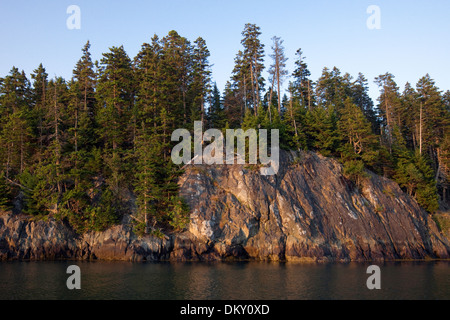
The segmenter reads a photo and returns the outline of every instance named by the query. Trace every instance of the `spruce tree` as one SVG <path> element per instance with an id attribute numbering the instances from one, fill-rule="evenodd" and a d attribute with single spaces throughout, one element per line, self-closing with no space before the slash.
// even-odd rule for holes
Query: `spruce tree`
<path id="1" fill-rule="evenodd" d="M 361 160 L 364 164 L 373 168 L 376 164 L 378 160 L 378 139 L 372 132 L 372 127 L 370 123 L 366 118 L 360 107 L 353 103 L 352 98 L 347 98 L 337 125 L 339 134 L 341 141 L 341 145 L 339 149 L 341 153 L 341 157 L 344 161 L 353 160 Z"/>
<path id="2" fill-rule="evenodd" d="M 283 42 L 280 37 L 274 37 L 272 39 L 273 43 L 272 47 L 273 53 L 269 56 L 273 59 L 273 63 L 270 67 L 269 72 L 272 78 L 271 92 L 273 91 L 275 83 L 276 83 L 278 99 L 278 113 L 281 114 L 282 105 L 281 100 L 281 86 L 283 82 L 285 77 L 288 75 L 288 71 L 286 69 L 286 63 L 288 59 L 285 56 Z M 270 103 L 271 98 L 270 96 L 269 101 Z"/>
<path id="3" fill-rule="evenodd" d="M 44 122 L 44 118 L 46 111 L 47 98 L 48 75 L 45 69 L 41 63 L 36 70 L 35 69 L 31 75 L 33 80 L 32 99 L 34 103 L 34 108 L 33 112 L 34 116 L 34 127 L 38 130 L 35 134 L 37 138 L 39 147 L 39 158 L 41 159 L 43 151 L 45 135 Z"/>
<path id="4" fill-rule="evenodd" d="M 419 140 L 420 136 L 420 103 L 417 98 L 417 93 L 414 89 L 409 82 L 407 82 L 401 96 L 401 117 L 403 121 L 400 129 L 408 148 L 414 150 L 419 150 L 420 142 Z"/>
<path id="5" fill-rule="evenodd" d="M 290 86 L 292 93 L 293 97 L 300 102 L 303 107 L 307 107 L 310 111 L 314 104 L 314 82 L 312 82 L 310 78 L 311 74 L 309 70 L 301 49 L 298 49 L 296 53 L 297 59 L 295 62 L 296 69 L 293 71 L 292 76 L 294 79 Z"/>
<path id="6" fill-rule="evenodd" d="M 157 125 L 158 113 L 160 108 L 166 107 L 167 99 L 164 94 L 163 88 L 165 84 L 162 80 L 165 76 L 162 72 L 162 49 L 160 40 L 158 36 L 154 34 L 149 45 L 148 43 L 143 44 L 140 51 L 134 60 L 134 66 L 136 81 L 136 95 L 135 104 L 137 111 L 137 117 L 138 129 L 142 121 L 151 121 L 151 126 L 156 127 Z"/>
<path id="7" fill-rule="evenodd" d="M 352 84 L 351 92 L 352 92 L 351 98 L 356 105 L 360 108 L 364 115 L 367 120 L 371 123 L 373 133 L 379 133 L 379 124 L 374 108 L 374 104 L 372 100 L 369 95 L 368 81 L 367 80 L 362 73 L 359 73 L 357 79 Z"/>
<path id="8" fill-rule="evenodd" d="M 201 114 L 200 119 L 202 123 L 203 127 L 205 127 L 206 111 L 206 104 L 207 98 L 211 89 L 211 72 L 210 67 L 209 60 L 210 53 L 206 45 L 205 40 L 200 37 L 194 42 L 193 57 L 193 79 L 191 87 L 193 92 L 193 106 L 195 107 L 200 106 L 200 112 Z"/>
<path id="9" fill-rule="evenodd" d="M 173 123 L 168 123 L 168 126 L 174 128 L 186 127 L 190 118 L 190 107 L 192 103 L 192 99 L 189 95 L 192 81 L 192 45 L 186 38 L 179 35 L 176 31 L 172 30 L 167 36 L 162 39 L 162 73 L 164 76 L 161 91 L 168 117 L 167 120 L 174 121 Z"/>
<path id="10" fill-rule="evenodd" d="M 129 126 L 133 99 L 133 72 L 131 62 L 123 47 L 112 47 L 108 53 L 104 53 L 100 63 L 100 69 L 98 75 L 97 97 L 98 109 L 98 113 L 99 133 L 107 149 L 111 149 L 118 152 L 127 145 L 130 145 L 130 130 Z"/>
<path id="11" fill-rule="evenodd" d="M 317 107 L 310 111 L 308 110 L 305 116 L 305 123 L 304 123 L 307 140 L 308 149 L 318 151 L 324 156 L 330 156 L 336 153 L 339 140 L 337 132 L 337 119 L 335 111 L 333 107 L 327 108 L 321 107 Z"/>
<path id="12" fill-rule="evenodd" d="M 250 99 L 251 103 L 250 104 L 253 108 L 256 115 L 260 102 L 260 94 L 264 87 L 264 78 L 261 76 L 264 69 L 264 44 L 262 44 L 259 38 L 261 34 L 260 27 L 254 24 L 248 23 L 247 22 L 242 33 L 243 39 L 240 41 L 244 48 L 243 53 L 243 62 L 245 67 L 250 74 L 247 74 L 247 79 L 248 87 L 251 91 Z"/>
<path id="13" fill-rule="evenodd" d="M 9 210 L 12 206 L 11 205 L 11 187 L 9 183 L 7 181 L 2 171 L 0 174 L 0 211 L 5 211 Z"/>
<path id="14" fill-rule="evenodd" d="M 208 127 L 211 128 L 221 129 L 224 128 L 226 121 L 225 114 L 225 110 L 224 110 L 220 92 L 215 82 L 212 90 L 210 106 L 208 112 Z"/>
<path id="15" fill-rule="evenodd" d="M 139 215 L 138 220 L 144 229 L 145 234 L 149 233 L 149 228 L 154 227 L 161 218 L 157 215 L 160 210 L 162 195 L 162 188 L 160 179 L 161 169 L 166 165 L 161 160 L 161 148 L 162 146 L 156 138 L 155 134 L 151 134 L 152 126 L 147 121 L 143 120 L 139 129 L 137 143 L 136 153 L 137 163 L 135 177 L 136 177 L 135 186 L 135 192 L 137 196 L 138 211 Z"/>
<path id="16" fill-rule="evenodd" d="M 82 50 L 83 55 L 77 63 L 73 72 L 73 82 L 70 87 L 72 92 L 72 102 L 74 118 L 73 124 L 74 134 L 74 148 L 76 152 L 79 149 L 89 149 L 97 142 L 95 138 L 95 112 L 96 114 L 95 99 L 96 75 L 94 69 L 94 63 L 92 62 L 91 53 L 89 52 L 90 46 L 89 40 L 85 45 Z"/>
<path id="17" fill-rule="evenodd" d="M 333 107 L 338 114 L 343 107 L 345 101 L 351 94 L 351 87 L 352 79 L 350 75 L 346 74 L 342 75 L 340 70 L 335 66 L 331 71 L 327 68 L 323 69 L 321 77 L 318 79 L 316 87 L 316 94 L 318 103 L 324 107 Z"/>
<path id="18" fill-rule="evenodd" d="M 100 63 L 97 86 L 96 97 L 98 111 L 96 121 L 99 125 L 99 135 L 103 144 L 103 160 L 104 166 L 102 173 L 106 183 L 107 188 L 105 188 L 102 194 L 103 207 L 109 210 L 113 207 L 113 211 L 107 216 L 112 216 L 112 220 L 121 215 L 124 204 L 124 198 L 123 191 L 130 186 L 131 171 L 132 163 L 127 160 L 133 147 L 133 126 L 135 123 L 133 119 L 134 85 L 133 71 L 131 62 L 122 45 L 119 47 L 112 47 L 108 53 L 104 53 Z"/>
<path id="19" fill-rule="evenodd" d="M 428 152 L 430 157 L 434 160 L 433 166 L 437 168 L 435 155 L 435 151 L 444 137 L 446 117 L 445 107 L 439 90 L 435 85 L 435 83 L 428 74 L 418 81 L 417 88 L 418 99 L 420 104 L 419 111 L 419 130 L 421 134 L 419 140 L 419 151 L 422 155 Z"/>
<path id="20" fill-rule="evenodd" d="M 399 89 L 392 74 L 386 73 L 375 78 L 375 83 L 380 87 L 380 95 L 378 99 L 379 103 L 377 108 L 381 123 L 381 130 L 380 130 L 383 140 L 383 142 L 392 154 L 392 148 L 394 141 L 393 133 L 396 126 L 400 127 L 401 123 L 400 113 L 401 105 L 400 95 L 398 91 Z"/>

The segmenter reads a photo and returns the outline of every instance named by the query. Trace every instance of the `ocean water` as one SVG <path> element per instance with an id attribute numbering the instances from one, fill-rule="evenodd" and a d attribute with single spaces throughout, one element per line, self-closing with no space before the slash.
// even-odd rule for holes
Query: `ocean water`
<path id="1" fill-rule="evenodd" d="M 418 262 L 404 262 L 379 264 L 381 285 L 381 290 L 369 290 L 366 283 L 371 275 L 367 273 L 368 264 L 355 263 L 341 264 L 315 264 L 236 262 L 230 263 L 137 263 L 115 262 L 62 262 L 0 262 L 0 300 L 79 300 L 114 300 L 118 299 L 133 300 L 362 300 L 450 300 L 450 261 Z M 66 283 L 71 274 L 66 273 L 69 265 L 77 265 L 80 269 L 81 290 L 69 290 Z"/>

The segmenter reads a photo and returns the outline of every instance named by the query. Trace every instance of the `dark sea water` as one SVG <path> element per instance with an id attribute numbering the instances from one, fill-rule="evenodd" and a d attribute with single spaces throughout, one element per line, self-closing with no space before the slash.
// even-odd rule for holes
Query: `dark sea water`
<path id="1" fill-rule="evenodd" d="M 378 300 L 410 300 L 427 299 L 450 300 L 450 261 L 438 261 L 436 262 L 405 262 L 380 264 L 381 272 L 381 290 L 368 290 L 366 283 L 369 276 L 366 272 L 369 264 L 349 263 L 345 264 L 243 263 L 140 263 L 98 262 L 0 262 L 0 300 L 14 299 L 65 300 L 75 299 L 104 300 L 120 299 L 133 300 L 319 300 L 357 300 L 361 299 Z M 81 290 L 69 290 L 65 284 L 69 276 L 66 272 L 69 265 L 78 265 L 81 271 Z"/>

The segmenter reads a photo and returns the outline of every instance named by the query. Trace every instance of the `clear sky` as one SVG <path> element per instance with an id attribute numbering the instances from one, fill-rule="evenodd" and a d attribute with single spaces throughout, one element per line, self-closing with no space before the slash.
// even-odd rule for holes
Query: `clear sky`
<path id="1" fill-rule="evenodd" d="M 270 1 L 262 0 L 174 0 L 156 1 L 132 0 L 124 1 L 102 0 L 20 0 L 12 1 L 0 0 L 0 76 L 5 76 L 14 65 L 29 75 L 42 62 L 50 77 L 61 76 L 70 80 L 73 68 L 81 55 L 81 49 L 88 39 L 91 43 L 91 51 L 94 60 L 99 60 L 109 47 L 123 45 L 131 58 L 135 56 L 144 42 L 148 42 L 155 33 L 163 37 L 172 29 L 193 42 L 199 35 L 206 40 L 211 56 L 213 77 L 222 91 L 233 69 L 235 55 L 241 48 L 241 33 L 246 23 L 254 23 L 261 27 L 262 34 L 261 39 L 266 46 L 266 54 L 270 54 L 271 38 L 276 35 L 283 39 L 288 59 L 288 70 L 292 73 L 296 49 L 302 48 L 314 80 L 319 77 L 324 67 L 338 67 L 343 73 L 347 72 L 355 77 L 361 71 L 369 81 L 371 98 L 378 97 L 378 90 L 373 81 L 376 76 L 389 72 L 393 74 L 402 91 L 407 80 L 415 86 L 419 78 L 429 73 L 440 89 L 445 91 L 450 89 L 450 42 L 450 0 L 388 0 L 319 0 L 315 1 L 289 0 Z M 69 5 L 78 5 L 81 11 L 81 30 L 69 30 L 65 23 L 69 16 L 66 12 Z M 370 30 L 365 23 L 370 16 L 367 12 L 368 5 L 378 5 L 381 13 L 381 29 Z M 266 56 L 266 72 L 272 60 Z"/>

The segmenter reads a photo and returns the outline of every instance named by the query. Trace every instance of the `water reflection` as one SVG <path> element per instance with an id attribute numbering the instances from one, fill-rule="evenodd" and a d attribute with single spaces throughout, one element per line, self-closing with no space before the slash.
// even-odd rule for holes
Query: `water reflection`
<path id="1" fill-rule="evenodd" d="M 381 266 L 382 274 L 382 290 L 368 290 L 366 286 L 368 264 L 298 264 L 256 263 L 146 263 L 141 264 L 97 262 L 0 262 L 0 299 L 104 299 L 191 300 L 257 300 L 376 299 L 450 299 L 450 262 L 440 262 L 417 262 L 387 263 Z M 70 264 L 77 264 L 81 269 L 81 291 L 69 291 L 66 286 L 67 277 L 66 270 Z"/>

